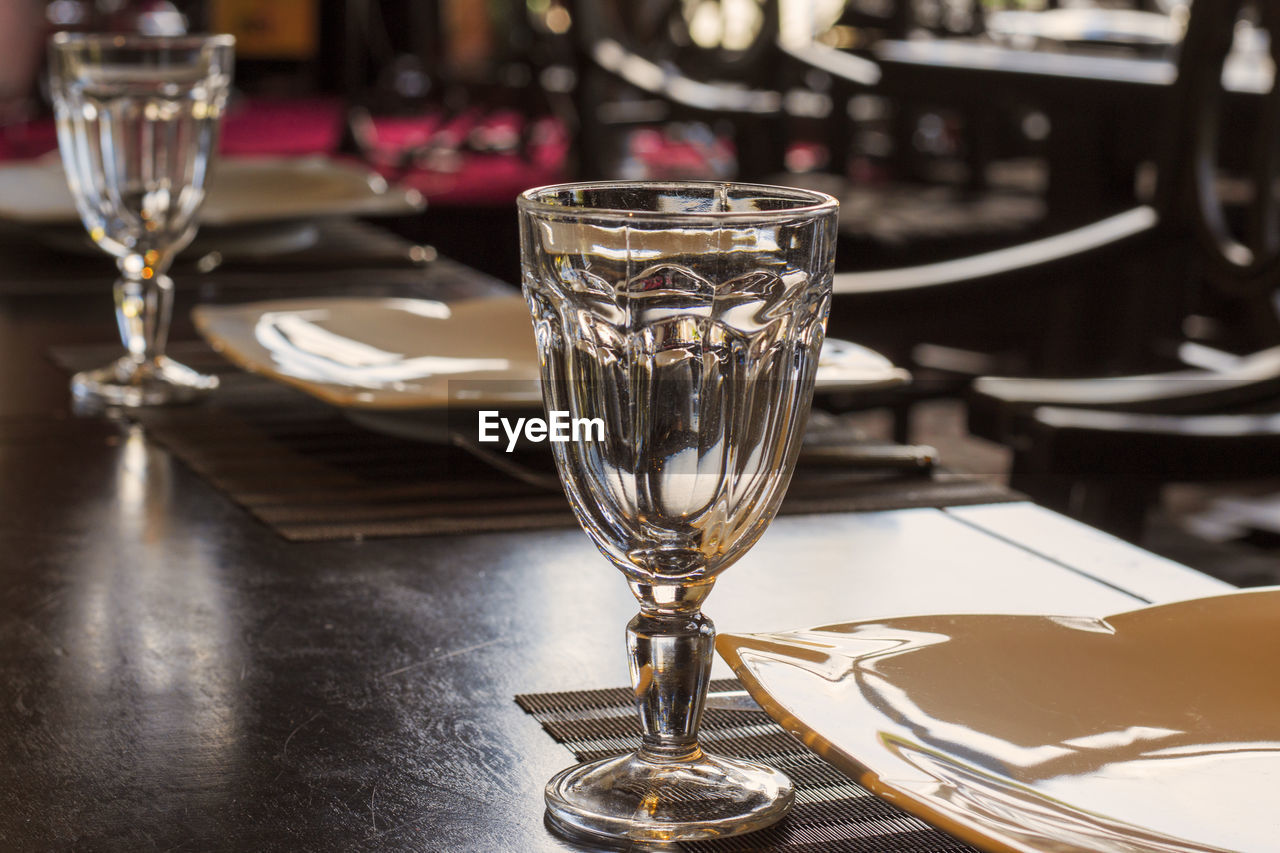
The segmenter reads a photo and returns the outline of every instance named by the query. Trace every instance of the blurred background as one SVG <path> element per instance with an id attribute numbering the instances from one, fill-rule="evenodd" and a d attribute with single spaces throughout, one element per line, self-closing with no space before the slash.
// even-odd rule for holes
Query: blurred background
<path id="1" fill-rule="evenodd" d="M 0 0 L 0 160 L 25 161 L 53 152 L 57 143 L 41 73 L 44 40 L 54 31 L 231 32 L 237 37 L 236 92 L 222 133 L 224 153 L 340 156 L 424 197 L 425 210 L 381 220 L 394 234 L 513 284 L 519 277 L 514 197 L 527 187 L 571 179 L 736 179 L 823 189 L 842 201 L 832 333 L 876 349 L 913 373 L 911 386 L 851 402 L 869 433 L 936 446 L 947 466 L 1005 480 L 1044 503 L 1239 583 L 1275 582 L 1280 516 L 1269 441 L 1277 432 L 1270 406 L 1280 384 L 1280 329 L 1275 310 L 1275 163 L 1274 56 L 1267 30 L 1274 4 L 1205 1 L 1199 43 L 1213 73 L 1192 80 L 1185 71 L 1197 12 L 1179 0 L 307 0 Z M 1188 443 L 1210 425 L 1182 419 L 1227 414 L 1254 419 L 1223 424 L 1206 445 Z M 1062 384 L 1065 377 L 1125 377 L 1109 383 Z"/>
<path id="2" fill-rule="evenodd" d="M 1128 116 L 1114 98 L 1072 97 L 1019 84 L 1002 88 L 884 73 L 885 44 L 957 41 L 1098 59 L 1172 58 L 1188 13 L 1173 0 L 1113 4 L 960 0 L 600 0 L 346 0 L 212 0 L 173 2 L 126 0 L 3 0 L 0 69 L 0 155 L 17 158 L 41 153 L 54 143 L 38 81 L 43 39 L 52 31 L 230 32 L 237 36 L 238 119 L 263 119 L 254 143 L 265 149 L 344 150 L 416 185 L 440 208 L 502 209 L 486 223 L 509 230 L 511 196 L 533 183 L 564 178 L 741 179 L 803 184 L 832 190 L 846 203 L 844 267 L 862 269 L 914 263 L 990 247 L 1078 221 L 1132 202 L 1138 170 L 1156 159 L 1154 105 Z M 449 217 L 433 231 L 435 241 L 460 259 L 514 275 L 514 250 L 495 253 L 492 241 L 474 239 L 473 222 L 446 236 L 438 231 Z M 1049 154 L 1071 146 L 1089 168 L 1050 182 Z M 253 115 L 257 106 L 274 101 L 278 118 Z"/>

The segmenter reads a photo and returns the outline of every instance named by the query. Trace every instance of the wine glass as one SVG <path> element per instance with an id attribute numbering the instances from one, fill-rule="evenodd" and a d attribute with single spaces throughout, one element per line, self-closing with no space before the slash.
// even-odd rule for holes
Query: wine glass
<path id="1" fill-rule="evenodd" d="M 218 381 L 171 360 L 164 353 L 172 307 L 173 281 L 165 274 L 173 259 L 194 237 L 232 76 L 234 38 L 229 35 L 166 37 L 58 33 L 50 41 L 50 77 L 61 157 L 78 212 L 93 242 L 115 258 L 121 275 L 114 287 L 117 323 L 128 354 L 110 365 L 74 375 L 71 385 L 75 398 L 90 404 L 137 406 L 188 401 L 216 387 Z"/>
<path id="2" fill-rule="evenodd" d="M 552 444 L 560 477 L 578 519 L 596 546 L 625 576 L 641 608 L 627 628 L 630 669 L 644 735 L 637 753 L 569 768 L 549 781 L 545 797 L 551 822 L 569 833 L 662 843 L 725 836 L 765 827 L 784 815 L 794 798 L 791 783 L 781 772 L 755 763 L 704 753 L 696 740 L 712 662 L 714 626 L 699 610 L 718 576 L 758 540 L 776 513 L 799 452 L 830 303 L 837 201 L 822 193 L 749 184 L 604 182 L 529 189 L 519 199 L 524 290 L 533 316 L 546 408 L 577 418 L 602 418 L 603 440 Z"/>

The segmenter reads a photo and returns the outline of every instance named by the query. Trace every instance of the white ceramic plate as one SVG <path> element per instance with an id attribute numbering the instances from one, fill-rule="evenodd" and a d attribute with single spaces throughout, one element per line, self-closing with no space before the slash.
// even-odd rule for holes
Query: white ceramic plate
<path id="1" fill-rule="evenodd" d="M 416 191 L 389 187 L 383 178 L 359 166 L 322 157 L 287 158 L 267 157 L 259 158 L 222 158 L 216 165 L 201 214 L 202 225 L 222 227 L 343 215 L 375 216 L 410 213 L 422 208 L 423 198 Z M 38 160 L 0 165 L 0 218 L 21 224 L 42 226 L 78 224 L 79 220 L 60 161 L 51 157 Z"/>
<path id="2" fill-rule="evenodd" d="M 987 851 L 1024 853 L 1194 853 L 1276 850 L 1280 827 L 1274 796 L 1280 779 L 1280 589 L 1267 589 L 1150 607 L 1106 618 L 1005 615 L 918 616 L 852 623 L 778 634 L 722 635 L 716 647 L 771 716 L 818 753 L 884 798 Z"/>
<path id="3" fill-rule="evenodd" d="M 200 306 L 192 313 L 196 326 L 211 345 L 241 367 L 289 383 L 335 406 L 369 411 L 400 412 L 458 406 L 541 405 L 538 358 L 528 308 L 522 297 L 514 296 L 446 304 L 430 300 L 356 297 L 300 299 L 227 306 Z M 907 374 L 873 351 L 847 342 L 828 340 L 818 371 L 818 387 L 824 391 L 848 391 L 889 386 L 906 381 Z"/>

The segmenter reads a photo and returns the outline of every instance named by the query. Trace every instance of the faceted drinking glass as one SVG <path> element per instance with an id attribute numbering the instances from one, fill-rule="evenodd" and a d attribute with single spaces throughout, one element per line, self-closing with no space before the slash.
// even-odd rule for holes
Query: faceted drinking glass
<path id="1" fill-rule="evenodd" d="M 568 832 L 634 840 L 675 841 L 726 836 L 761 828 L 784 816 L 794 795 L 785 775 L 764 765 L 703 753 L 696 738 L 712 662 L 714 627 L 699 610 L 718 576 L 758 540 L 774 516 L 792 474 L 808 413 L 830 303 L 837 201 L 821 193 L 757 185 L 713 183 L 593 183 L 527 190 L 519 199 L 524 290 L 533 315 L 546 409 L 604 422 L 603 440 L 552 443 L 561 480 L 581 525 L 601 552 L 625 575 L 641 609 L 626 629 L 631 673 L 644 736 L 637 753 L 570 768 L 550 780 L 545 796 L 551 821 Z"/>
<path id="2" fill-rule="evenodd" d="M 133 406 L 188 401 L 215 387 L 218 382 L 168 358 L 164 352 L 172 306 L 173 281 L 165 274 L 175 257 L 194 237 L 232 76 L 234 40 L 231 36 L 160 37 L 58 33 L 50 41 L 50 75 L 61 157 L 80 217 L 93 242 L 115 258 L 121 275 L 115 285 L 116 322 L 128 354 L 110 365 L 73 376 L 72 394 L 87 403 Z"/>

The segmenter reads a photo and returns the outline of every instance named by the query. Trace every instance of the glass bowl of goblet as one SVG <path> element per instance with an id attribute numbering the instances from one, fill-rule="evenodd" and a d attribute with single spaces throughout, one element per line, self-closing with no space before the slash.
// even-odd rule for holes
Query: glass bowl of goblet
<path id="1" fill-rule="evenodd" d="M 822 193 L 752 184 L 605 182 L 545 187 L 527 191 L 519 199 L 524 293 L 530 306 L 540 358 L 546 409 L 604 422 L 602 439 L 552 444 L 561 480 L 577 518 L 594 544 L 625 576 L 641 610 L 626 628 L 631 672 L 643 734 L 637 753 L 569 768 L 550 780 L 545 793 L 550 821 L 568 834 L 667 843 L 727 836 L 764 827 L 784 816 L 794 797 L 790 781 L 771 767 L 703 752 L 696 739 L 712 662 L 714 626 L 700 611 L 718 576 L 758 541 L 775 515 L 795 466 L 808 413 L 831 298 L 837 201 Z"/>

